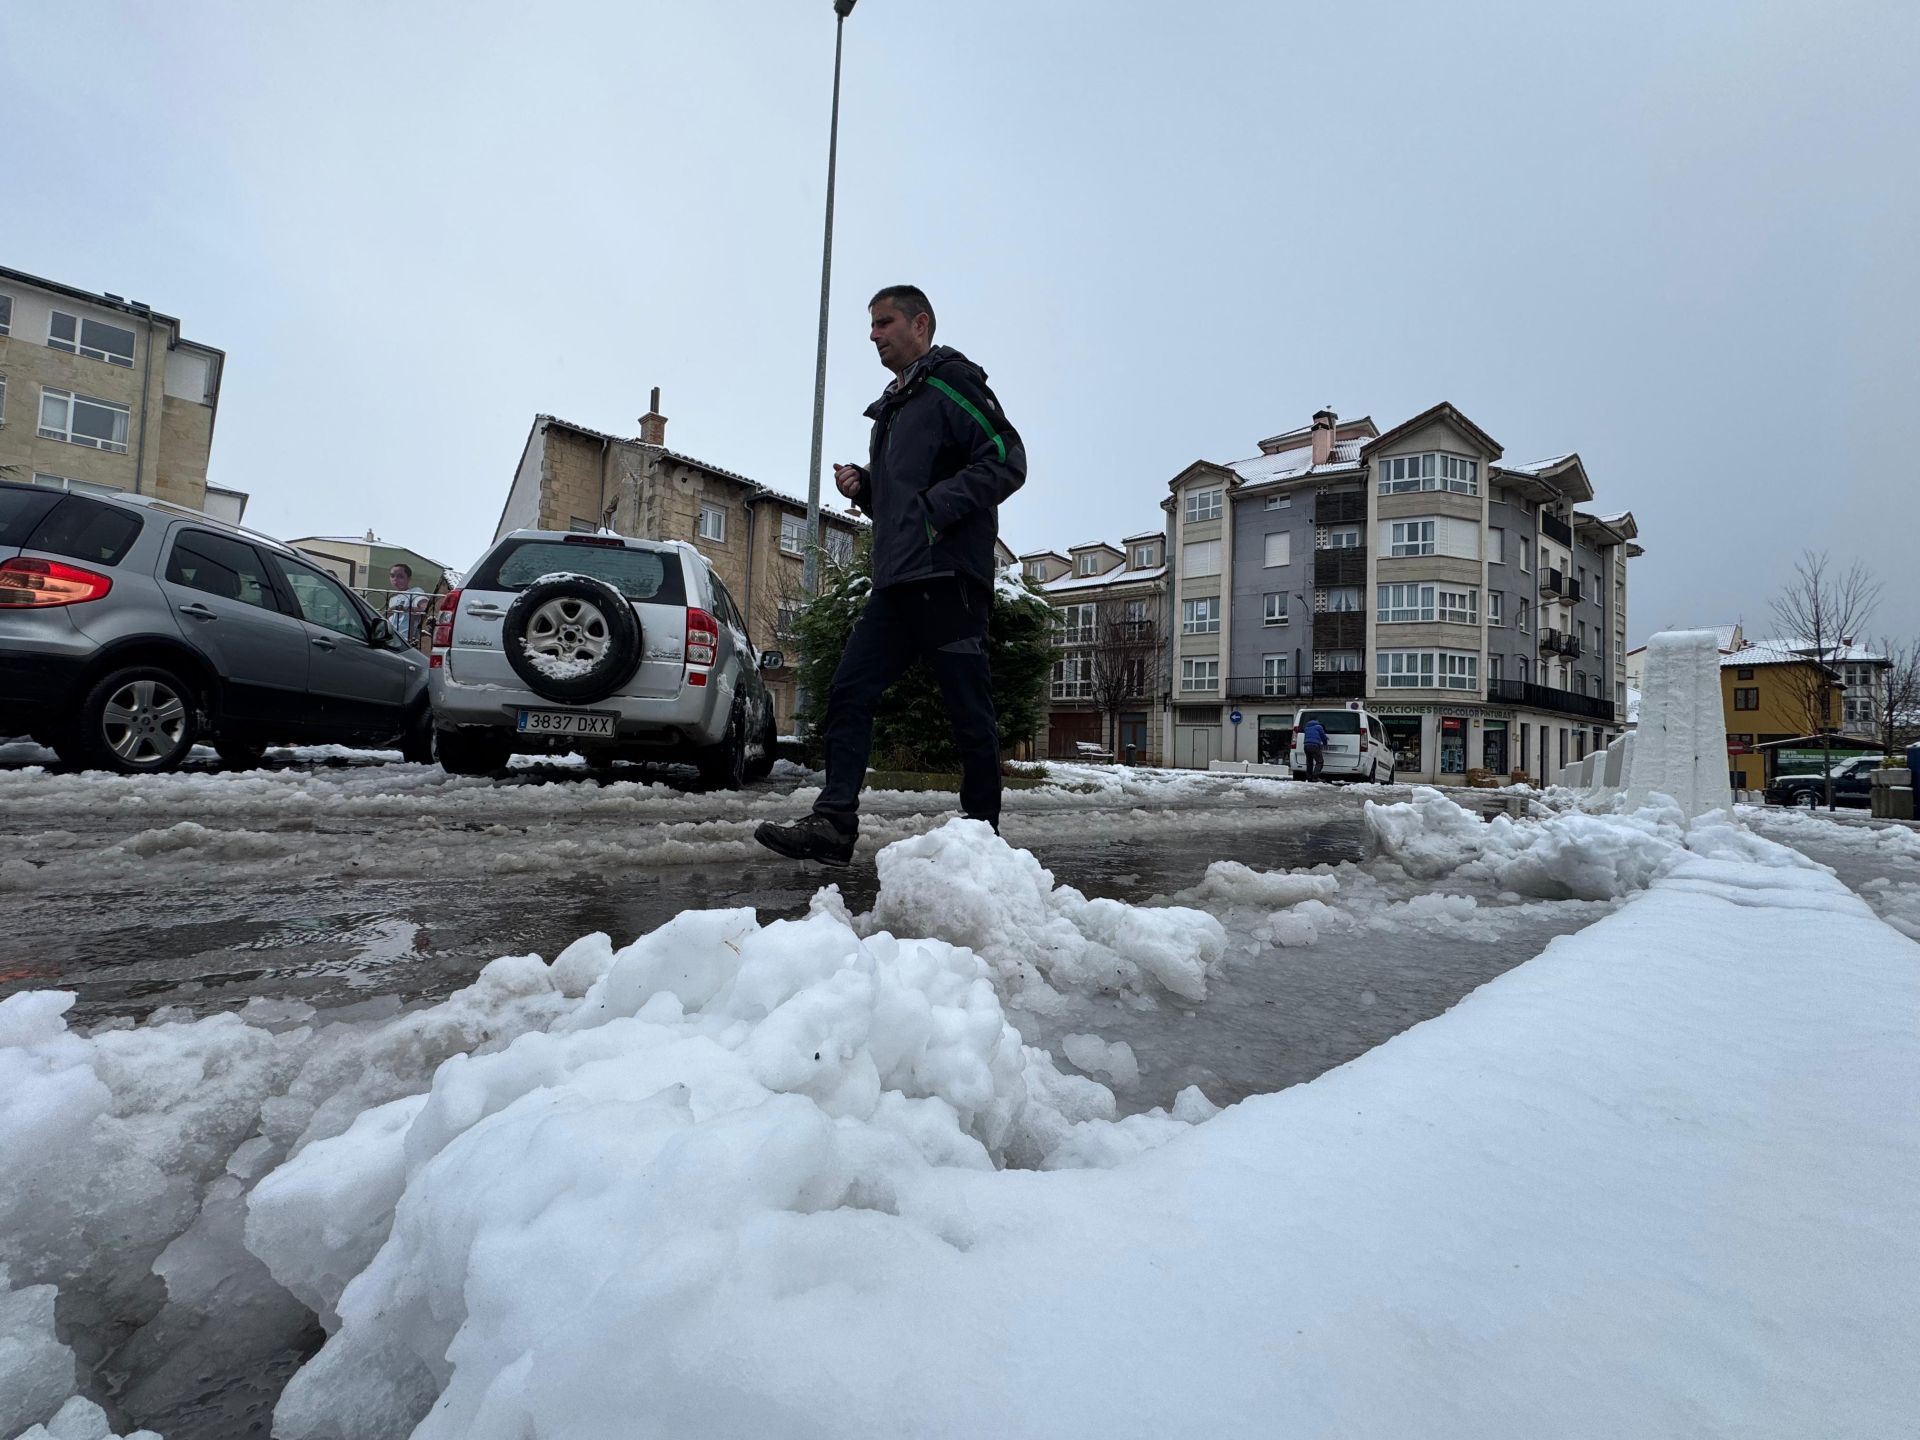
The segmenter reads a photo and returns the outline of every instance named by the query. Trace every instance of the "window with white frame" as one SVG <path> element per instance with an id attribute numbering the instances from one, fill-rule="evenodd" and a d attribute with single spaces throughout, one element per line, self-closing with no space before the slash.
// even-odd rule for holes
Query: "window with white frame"
<path id="1" fill-rule="evenodd" d="M 1436 586 L 1432 584 L 1401 583 L 1379 585 L 1377 597 L 1377 618 L 1380 623 L 1392 623 L 1429 622 L 1435 620 Z"/>
<path id="2" fill-rule="evenodd" d="M 795 600 L 782 600 L 777 602 L 775 628 L 776 637 L 783 640 L 790 639 L 796 635 L 799 616 L 802 608 L 802 602 Z"/>
<path id="3" fill-rule="evenodd" d="M 43 389 L 38 433 L 44 437 L 122 454 L 126 453 L 130 412 L 128 407 L 59 390 Z"/>
<path id="4" fill-rule="evenodd" d="M 1503 677 L 1503 657 L 1498 654 L 1490 654 L 1488 658 L 1488 678 L 1490 683 L 1500 682 Z"/>
<path id="5" fill-rule="evenodd" d="M 1343 526 L 1330 529 L 1327 534 L 1326 548 L 1334 549 L 1349 548 L 1360 548 L 1361 542 L 1359 526 Z"/>
<path id="6" fill-rule="evenodd" d="M 844 566 L 851 563 L 854 547 L 854 536 L 849 532 L 827 528 L 824 532 L 824 549 L 829 560 L 838 565 Z"/>
<path id="7" fill-rule="evenodd" d="M 1263 696 L 1283 696 L 1289 693 L 1289 658 L 1284 655 L 1263 655 L 1262 666 Z"/>
<path id="8" fill-rule="evenodd" d="M 1205 692 L 1218 690 L 1219 662 L 1217 658 L 1205 659 L 1186 659 L 1182 661 L 1181 688 L 1183 692 Z"/>
<path id="9" fill-rule="evenodd" d="M 779 548 L 784 553 L 797 556 L 804 554 L 806 528 L 806 523 L 804 517 L 782 514 L 780 527 Z"/>
<path id="10" fill-rule="evenodd" d="M 1522 632 L 1528 632 L 1531 627 L 1531 603 L 1527 598 L 1522 598 L 1518 601 L 1516 615 L 1516 628 Z"/>
<path id="11" fill-rule="evenodd" d="M 1522 574 L 1531 573 L 1530 560 L 1532 549 L 1532 543 L 1526 536 L 1520 536 L 1516 547 L 1519 568 Z"/>
<path id="12" fill-rule="evenodd" d="M 1376 653 L 1376 683 L 1379 688 L 1466 689 L 1477 689 L 1478 655 L 1449 651 L 1382 651 Z"/>
<path id="13" fill-rule="evenodd" d="M 1223 514 L 1223 488 L 1189 491 L 1185 503 L 1185 520 L 1191 523 L 1217 519 Z"/>
<path id="14" fill-rule="evenodd" d="M 1488 556 L 1489 563 L 1505 563 L 1505 531 L 1503 527 L 1489 527 Z"/>
<path id="15" fill-rule="evenodd" d="M 1098 574 L 1099 556 L 1095 554 L 1084 554 L 1076 558 L 1076 576 L 1081 578 L 1090 577 Z"/>
<path id="16" fill-rule="evenodd" d="M 1337 586 L 1327 588 L 1323 593 L 1325 601 L 1324 610 L 1333 613 L 1357 613 L 1362 610 L 1361 589 L 1357 586 Z"/>
<path id="17" fill-rule="evenodd" d="M 1431 520 L 1416 520 L 1401 522 L 1392 522 L 1390 533 L 1390 553 L 1394 556 L 1412 556 L 1433 554 L 1435 549 L 1435 522 Z"/>
<path id="18" fill-rule="evenodd" d="M 52 348 L 78 354 L 128 368 L 133 365 L 135 335 L 132 330 L 93 319 L 80 317 L 56 310 L 50 313 L 48 346 Z"/>
<path id="19" fill-rule="evenodd" d="M 1091 644 L 1095 637 L 1097 606 L 1092 602 L 1060 606 L 1055 613 L 1055 640 L 1059 645 Z"/>
<path id="20" fill-rule="evenodd" d="M 1381 462 L 1379 494 L 1443 490 L 1472 495 L 1478 493 L 1477 462 L 1463 457 L 1432 452 L 1418 455 L 1391 457 Z"/>
<path id="21" fill-rule="evenodd" d="M 1132 568 L 1139 569 L 1151 568 L 1157 561 L 1157 546 L 1151 543 L 1135 545 L 1132 550 Z"/>
<path id="22" fill-rule="evenodd" d="M 10 335 L 11 331 L 12 307 L 12 296 L 0 294 L 0 335 Z"/>
<path id="23" fill-rule="evenodd" d="M 697 533 L 698 538 L 724 544 L 726 537 L 726 515 L 724 509 L 718 506 L 703 503 L 700 507 Z"/>
<path id="24" fill-rule="evenodd" d="M 1471 690 L 1477 689 L 1478 654 L 1440 651 L 1438 655 L 1438 669 L 1440 688 Z"/>
<path id="25" fill-rule="evenodd" d="M 1264 626 L 1283 626 L 1289 624 L 1289 598 L 1286 592 L 1267 592 L 1264 596 Z"/>
<path id="26" fill-rule="evenodd" d="M 1849 698 L 1843 700 L 1844 721 L 1851 724 L 1866 723 L 1874 721 L 1873 700 L 1869 697 Z"/>
<path id="27" fill-rule="evenodd" d="M 1361 652 L 1352 650 L 1338 650 L 1326 652 L 1316 652 L 1314 666 L 1317 671 L 1329 671 L 1337 673 L 1360 673 L 1363 668 Z"/>
<path id="28" fill-rule="evenodd" d="M 1263 544 L 1263 564 L 1266 569 L 1287 566 L 1290 562 L 1291 532 L 1279 531 L 1265 534 Z"/>
<path id="29" fill-rule="evenodd" d="M 1530 682 L 1531 666 L 1529 659 L 1525 656 L 1517 657 L 1516 666 L 1516 678 L 1520 683 L 1525 684 Z"/>
<path id="30" fill-rule="evenodd" d="M 1184 546 L 1182 560 L 1182 574 L 1188 577 L 1201 577 L 1221 574 L 1221 542 L 1216 539 L 1189 543 Z"/>
<path id="31" fill-rule="evenodd" d="M 1294 498 L 1288 494 L 1271 494 L 1265 498 L 1264 508 L 1268 511 L 1291 508 Z"/>
<path id="32" fill-rule="evenodd" d="M 1490 627 L 1504 627 L 1504 593 L 1497 591 L 1489 591 L 1487 597 L 1487 622 Z"/>
<path id="33" fill-rule="evenodd" d="M 1092 698 L 1092 657 L 1084 654 L 1064 656 L 1055 662 L 1052 673 L 1052 698 L 1066 700 Z"/>
<path id="34" fill-rule="evenodd" d="M 1026 578 L 1036 581 L 1044 581 L 1046 568 L 1043 562 L 1037 561 L 1027 561 L 1024 567 L 1024 573 Z"/>
<path id="35" fill-rule="evenodd" d="M 1129 599 L 1124 602 L 1122 614 L 1123 621 L 1130 626 L 1139 626 L 1147 623 L 1151 620 L 1149 600 L 1141 599 Z"/>
<path id="36" fill-rule="evenodd" d="M 1478 592 L 1470 589 L 1465 590 L 1440 588 L 1438 592 L 1438 619 L 1443 623 L 1478 624 Z"/>
<path id="37" fill-rule="evenodd" d="M 1182 627 L 1184 634 L 1217 634 L 1220 629 L 1220 596 L 1183 600 Z"/>

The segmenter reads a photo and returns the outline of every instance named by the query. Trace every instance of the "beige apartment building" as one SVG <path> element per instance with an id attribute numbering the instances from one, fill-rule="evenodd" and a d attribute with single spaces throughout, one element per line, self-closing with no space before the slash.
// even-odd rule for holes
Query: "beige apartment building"
<path id="1" fill-rule="evenodd" d="M 790 646 L 792 617 L 802 603 L 806 524 L 805 500 L 763 485 L 739 473 L 665 447 L 666 417 L 660 413 L 657 388 L 636 437 L 620 437 L 545 414 L 536 416 L 493 538 L 522 527 L 587 533 L 603 527 L 635 538 L 688 541 L 707 558 L 749 625 L 752 641 L 763 650 L 780 650 L 786 663 L 765 673 L 781 733 L 792 733 L 798 661 Z M 823 550 L 834 559 L 849 558 L 864 521 L 822 506 Z"/>
<path id="2" fill-rule="evenodd" d="M 1041 590 L 1055 610 L 1054 642 L 1057 654 L 1050 678 L 1049 707 L 1043 752 L 1048 758 L 1076 759 L 1088 746 L 1122 763 L 1161 764 L 1165 749 L 1166 592 L 1165 535 L 1157 530 L 1126 537 L 1118 545 L 1098 540 L 1071 547 L 1066 554 L 1037 550 L 1018 557 L 1025 577 Z"/>
<path id="3" fill-rule="evenodd" d="M 179 320 L 112 293 L 95 293 L 0 266 L 0 474 L 58 488 L 109 490 L 149 495 L 238 522 L 244 513 L 246 494 L 207 485 L 208 465 L 225 359 L 224 351 L 184 338 Z"/>

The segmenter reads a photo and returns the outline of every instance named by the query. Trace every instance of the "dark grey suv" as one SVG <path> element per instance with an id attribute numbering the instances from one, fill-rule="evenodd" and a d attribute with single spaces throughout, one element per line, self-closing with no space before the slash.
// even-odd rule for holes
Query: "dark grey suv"
<path id="1" fill-rule="evenodd" d="M 229 764 L 252 764 L 268 743 L 304 742 L 400 746 L 410 760 L 431 759 L 426 661 L 350 590 L 276 541 L 174 505 L 142 497 L 79 495 L 27 484 L 0 481 L 0 737 L 26 733 L 72 764 L 144 774 L 175 768 L 196 742 L 211 744 Z"/>

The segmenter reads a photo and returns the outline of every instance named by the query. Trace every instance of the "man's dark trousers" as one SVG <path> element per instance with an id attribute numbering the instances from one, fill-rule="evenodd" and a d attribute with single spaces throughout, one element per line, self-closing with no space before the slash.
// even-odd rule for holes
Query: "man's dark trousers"
<path id="1" fill-rule="evenodd" d="M 940 686 L 962 763 L 961 806 L 965 815 L 997 825 L 1002 804 L 999 747 L 986 642 L 990 595 L 985 587 L 955 576 L 892 585 L 874 592 L 856 623 L 833 678 L 823 730 L 827 779 L 813 809 L 853 828 L 871 751 L 875 708 L 884 693 L 916 659 L 926 658 Z"/>
<path id="2" fill-rule="evenodd" d="M 1309 744 L 1304 746 L 1306 761 L 1306 775 L 1309 780 L 1317 778 L 1322 771 L 1324 747 Z"/>

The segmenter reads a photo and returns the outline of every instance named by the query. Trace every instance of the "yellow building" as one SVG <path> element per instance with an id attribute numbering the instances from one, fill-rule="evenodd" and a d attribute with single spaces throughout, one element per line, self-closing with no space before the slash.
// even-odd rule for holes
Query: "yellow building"
<path id="1" fill-rule="evenodd" d="M 1822 668 L 1806 658 L 1754 645 L 1721 656 L 1721 686 L 1727 735 L 1729 780 L 1735 790 L 1763 790 L 1773 777 L 1774 752 L 1764 748 L 1839 727 L 1841 686 L 1830 668 L 1825 669 L 1824 693 L 1810 705 L 1809 688 L 1821 682 Z M 1819 724 L 1817 704 L 1825 704 L 1824 724 Z"/>

